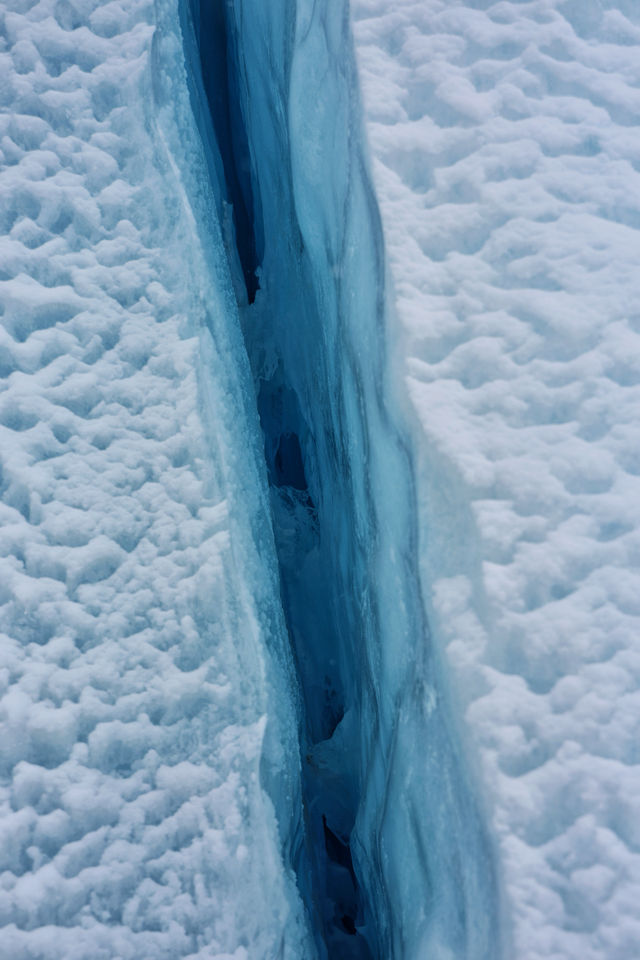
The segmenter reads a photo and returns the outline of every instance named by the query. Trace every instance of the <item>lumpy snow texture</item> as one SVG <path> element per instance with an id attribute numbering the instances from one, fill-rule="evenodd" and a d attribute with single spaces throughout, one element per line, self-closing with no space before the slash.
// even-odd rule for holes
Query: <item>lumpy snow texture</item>
<path id="1" fill-rule="evenodd" d="M 423 572 L 434 633 L 451 671 L 453 692 L 465 714 L 470 755 L 478 754 L 513 921 L 513 956 L 523 960 L 627 960 L 640 955 L 639 582 L 640 516 L 640 134 L 640 9 L 634 0 L 535 0 L 526 3 L 447 0 L 353 0 L 352 8 L 376 182 L 393 273 L 421 460 L 420 485 Z"/>
<path id="2" fill-rule="evenodd" d="M 297 810 L 297 747 L 281 618 L 256 413 L 246 408 L 251 392 L 228 270 L 212 209 L 204 251 L 196 225 L 203 217 L 206 168 L 190 113 L 176 7 L 135 1 L 117 3 L 10 0 L 3 10 L 0 196 L 2 200 L 0 389 L 0 956 L 8 960 L 213 957 L 304 956 L 306 950 L 298 895 L 283 865 L 274 810 L 259 784 L 260 762 Z"/>

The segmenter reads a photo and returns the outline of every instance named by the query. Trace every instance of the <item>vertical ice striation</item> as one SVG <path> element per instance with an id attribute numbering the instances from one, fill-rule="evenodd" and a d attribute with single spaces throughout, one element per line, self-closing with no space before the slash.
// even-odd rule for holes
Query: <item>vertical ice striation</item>
<path id="1" fill-rule="evenodd" d="M 236 274 L 245 274 L 243 326 L 263 433 L 283 603 L 301 690 L 300 736 L 305 834 L 292 858 L 321 957 L 496 957 L 499 953 L 497 892 L 491 855 L 448 713 L 447 698 L 430 644 L 417 577 L 416 515 L 411 460 L 391 393 L 386 336 L 385 264 L 379 217 L 366 166 L 346 3 L 237 2 L 230 4 L 191 3 L 186 50 L 197 38 L 204 82 L 191 84 L 199 112 L 205 96 L 212 116 L 207 137 L 232 136 L 210 167 L 223 171 L 228 199 L 235 197 Z M 207 85 L 215 60 L 226 63 L 227 105 Z M 259 265 L 247 269 L 246 251 L 260 252 Z M 246 236 L 248 210 L 253 210 L 253 237 Z"/>

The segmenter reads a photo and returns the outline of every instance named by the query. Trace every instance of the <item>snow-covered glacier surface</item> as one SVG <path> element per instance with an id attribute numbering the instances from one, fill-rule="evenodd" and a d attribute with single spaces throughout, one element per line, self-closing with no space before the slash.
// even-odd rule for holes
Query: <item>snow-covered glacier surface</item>
<path id="1" fill-rule="evenodd" d="M 460 733 L 480 771 L 513 928 L 512 956 L 524 960 L 620 960 L 640 956 L 640 648 L 640 479 L 640 133 L 640 6 L 631 0 L 540 0 L 495 3 L 485 0 L 352 0 L 354 28 L 377 191 L 394 281 L 419 459 L 422 572 L 434 641 L 446 664 L 452 699 L 467 722 Z"/>
<path id="2" fill-rule="evenodd" d="M 2 196 L 0 437 L 2 516 L 0 563 L 0 955 L 14 960 L 104 958 L 488 958 L 500 955 L 499 891 L 492 845 L 427 625 L 419 577 L 414 471 L 387 355 L 387 291 L 381 226 L 365 158 L 347 5 L 337 2 L 97 2 L 93 0 L 10 0 L 3 10 L 0 192 Z"/>
<path id="3" fill-rule="evenodd" d="M 632 2 L 375 0 L 262 0 L 7 0 L 0 49 L 0 311 L 0 957 L 15 960 L 191 958 L 362 960 L 630 960 L 640 953 L 638 834 L 638 539 L 638 298 L 640 18 Z M 363 130 L 356 62 L 366 94 Z M 365 147 L 372 144 L 374 193 Z"/>

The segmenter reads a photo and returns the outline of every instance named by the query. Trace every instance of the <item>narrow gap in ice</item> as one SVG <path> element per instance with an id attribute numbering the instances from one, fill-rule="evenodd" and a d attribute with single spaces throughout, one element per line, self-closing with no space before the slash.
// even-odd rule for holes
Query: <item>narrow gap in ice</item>
<path id="1" fill-rule="evenodd" d="M 303 710 L 301 730 L 303 798 L 305 805 L 306 847 L 295 867 L 322 956 L 347 960 L 367 960 L 373 955 L 359 928 L 370 926 L 351 854 L 350 840 L 360 800 L 355 779 L 345 765 L 358 766 L 358 741 L 344 716 L 357 706 L 351 701 L 356 682 L 347 690 L 338 665 L 347 627 L 335 613 L 341 606 L 334 596 L 337 580 L 330 564 L 322 564 L 320 547 L 321 531 L 327 520 L 320 514 L 322 499 L 312 493 L 304 464 L 317 456 L 312 433 L 301 410 L 299 398 L 287 381 L 285 363 L 278 362 L 271 376 L 259 379 L 258 410 L 264 437 L 266 462 L 271 491 L 273 525 L 280 570 L 283 606 L 299 680 Z"/>
<path id="2" fill-rule="evenodd" d="M 350 840 L 360 800 L 355 779 L 345 766 L 358 767 L 358 742 L 345 716 L 357 707 L 352 701 L 355 679 L 348 690 L 337 664 L 346 624 L 340 624 L 334 612 L 341 606 L 331 594 L 337 589 L 332 569 L 321 563 L 320 532 L 326 521 L 320 514 L 305 472 L 305 461 L 316 455 L 310 430 L 302 414 L 296 393 L 288 386 L 280 363 L 271 379 L 263 379 L 257 402 L 265 441 L 265 454 L 271 490 L 273 523 L 281 577 L 283 605 L 299 679 L 303 709 L 301 727 L 303 795 L 305 804 L 306 852 L 297 865 L 300 886 L 306 900 L 316 937 L 333 959 L 364 960 L 372 956 L 368 943 L 357 929 L 370 925 L 352 858 Z"/>
<path id="3" fill-rule="evenodd" d="M 303 715 L 300 719 L 305 833 L 305 841 L 294 864 L 320 955 L 335 960 L 370 960 L 373 951 L 359 928 L 375 929 L 367 915 L 352 857 L 349 841 L 360 799 L 354 787 L 357 778 L 344 769 L 345 761 L 357 767 L 357 740 L 346 721 L 338 734 L 337 730 L 354 704 L 347 701 L 337 663 L 345 625 L 339 623 L 331 569 L 322 569 L 318 547 L 320 523 L 305 471 L 312 437 L 294 388 L 288 382 L 286 364 L 278 361 L 269 377 L 260 376 L 257 403 L 264 438 L 267 473 L 272 493 L 273 525 L 281 577 L 283 606 L 300 684 Z M 263 230 L 252 189 L 248 139 L 239 95 L 238 52 L 225 0 L 203 3 L 198 0 L 189 0 L 190 22 L 184 21 L 186 45 L 196 39 L 201 76 L 190 78 L 191 89 L 200 88 L 200 101 L 206 96 L 209 117 L 198 117 L 203 138 L 219 156 L 209 157 L 213 187 L 225 192 L 224 202 L 232 206 L 233 230 L 226 233 L 232 270 L 237 257 L 244 281 L 248 303 L 253 304 L 259 291 L 260 260 L 264 249 Z M 248 345 L 250 355 L 273 349 L 273 343 Z M 186 62 L 192 71 L 198 65 L 187 50 Z M 310 755 L 318 745 L 323 753 L 321 761 Z"/>
<path id="4" fill-rule="evenodd" d="M 404 430 L 395 418 L 387 380 L 386 297 L 383 233 L 361 138 L 356 71 L 351 49 L 348 7 L 343 1 L 207 0 L 208 13 L 201 15 L 206 0 L 186 0 L 182 6 L 185 52 L 194 113 L 208 158 L 213 200 L 223 228 L 262 429 L 283 610 L 296 667 L 302 810 L 286 808 L 287 798 L 274 786 L 272 794 L 280 825 L 303 823 L 303 831 L 281 832 L 283 856 L 295 871 L 320 960 L 367 960 L 425 956 L 491 960 L 499 956 L 499 905 L 492 853 L 429 633 L 419 581 L 414 475 Z"/>
<path id="5" fill-rule="evenodd" d="M 231 207 L 235 243 L 249 303 L 253 303 L 259 286 L 257 272 L 260 263 L 261 249 L 260 232 L 257 228 L 250 172 L 249 148 L 235 85 L 237 81 L 236 54 L 227 25 L 227 4 L 225 0 L 203 3 L 198 0 L 189 0 L 189 7 L 199 55 L 202 85 L 223 169 L 226 200 Z"/>

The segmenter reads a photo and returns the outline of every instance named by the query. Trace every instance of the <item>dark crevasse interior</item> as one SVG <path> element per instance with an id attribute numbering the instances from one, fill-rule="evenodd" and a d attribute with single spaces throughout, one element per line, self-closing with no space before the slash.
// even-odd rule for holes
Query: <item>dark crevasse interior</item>
<path id="1" fill-rule="evenodd" d="M 305 844 L 296 865 L 299 885 L 304 896 L 321 955 L 338 958 L 365 958 L 379 955 L 374 943 L 370 946 L 360 929 L 367 926 L 367 903 L 363 900 L 350 849 L 350 838 L 359 801 L 356 778 L 346 766 L 357 763 L 355 738 L 343 736 L 343 749 L 321 752 L 323 746 L 339 739 L 338 729 L 345 726 L 344 719 L 350 705 L 335 654 L 341 638 L 331 586 L 331 568 L 325 565 L 320 545 L 323 523 L 304 469 L 312 438 L 294 394 L 282 380 L 281 370 L 260 385 L 259 410 L 265 438 L 265 451 L 272 492 L 272 512 L 280 570 L 283 605 L 300 683 L 304 711 L 300 730 L 305 831 Z"/>
<path id="2" fill-rule="evenodd" d="M 484 960 L 498 957 L 496 900 L 492 858 L 444 710 L 436 708 L 437 672 L 432 659 L 418 582 L 413 479 L 406 443 L 390 417 L 383 397 L 385 282 L 381 227 L 360 144 L 346 5 L 340 0 L 183 0 L 181 14 L 192 105 L 209 163 L 211 180 L 241 314 L 262 431 L 283 607 L 299 684 L 299 735 L 304 831 L 286 843 L 320 958 L 327 960 L 392 960 L 433 955 Z M 336 180 L 329 190 L 300 188 L 300 135 L 311 164 L 326 149 L 326 178 Z M 334 89 L 337 138 L 313 136 L 326 90 Z M 290 102 L 298 53 L 299 70 L 308 71 L 313 96 Z M 309 60 L 301 59 L 296 43 L 309 44 Z"/>
<path id="3" fill-rule="evenodd" d="M 352 755 L 353 747 L 343 750 L 339 762 L 323 768 L 319 776 L 311 756 L 314 746 L 330 740 L 348 709 L 337 663 L 329 654 L 340 645 L 331 569 L 322 566 L 318 512 L 304 468 L 313 439 L 281 357 L 267 376 L 257 369 L 257 407 L 264 436 L 265 459 L 272 496 L 272 514 L 281 579 L 282 601 L 300 683 L 304 715 L 300 719 L 305 836 L 294 863 L 320 956 L 364 960 L 379 955 L 375 945 L 370 946 L 358 928 L 369 926 L 350 850 L 350 835 L 358 805 L 355 778 L 340 771 L 340 764 Z M 223 207 L 223 219 L 232 216 L 233 234 L 226 233 L 233 243 L 244 282 L 248 306 L 255 303 L 265 243 L 259 204 L 254 199 L 249 150 L 238 89 L 239 81 L 237 43 L 226 0 L 189 0 L 182 29 L 196 39 L 201 73 L 201 91 L 206 99 L 209 117 L 201 117 L 201 134 L 218 150 L 227 207 Z M 252 341 L 252 316 L 246 316 L 249 357 L 258 357 L 266 344 Z M 302 278 L 298 276 L 290 293 L 296 301 L 304 300 Z M 267 335 L 268 349 L 277 355 L 272 339 Z"/>
<path id="4" fill-rule="evenodd" d="M 228 43 L 227 12 L 229 5 L 226 0 L 211 2 L 189 0 L 188 9 L 191 30 L 199 53 L 200 77 L 212 130 L 207 130 L 206 139 L 211 141 L 211 132 L 215 141 L 207 153 L 209 160 L 217 150 L 221 162 L 225 195 L 222 201 L 227 204 L 221 221 L 227 224 L 227 243 L 236 248 L 249 304 L 253 303 L 259 284 L 257 273 L 263 250 L 263 238 L 254 204 L 250 172 L 250 157 L 246 131 L 238 105 L 235 85 L 237 78 L 233 44 Z M 233 224 L 233 238 L 229 230 L 229 217 Z M 201 121 L 201 127 L 209 125 Z"/>

